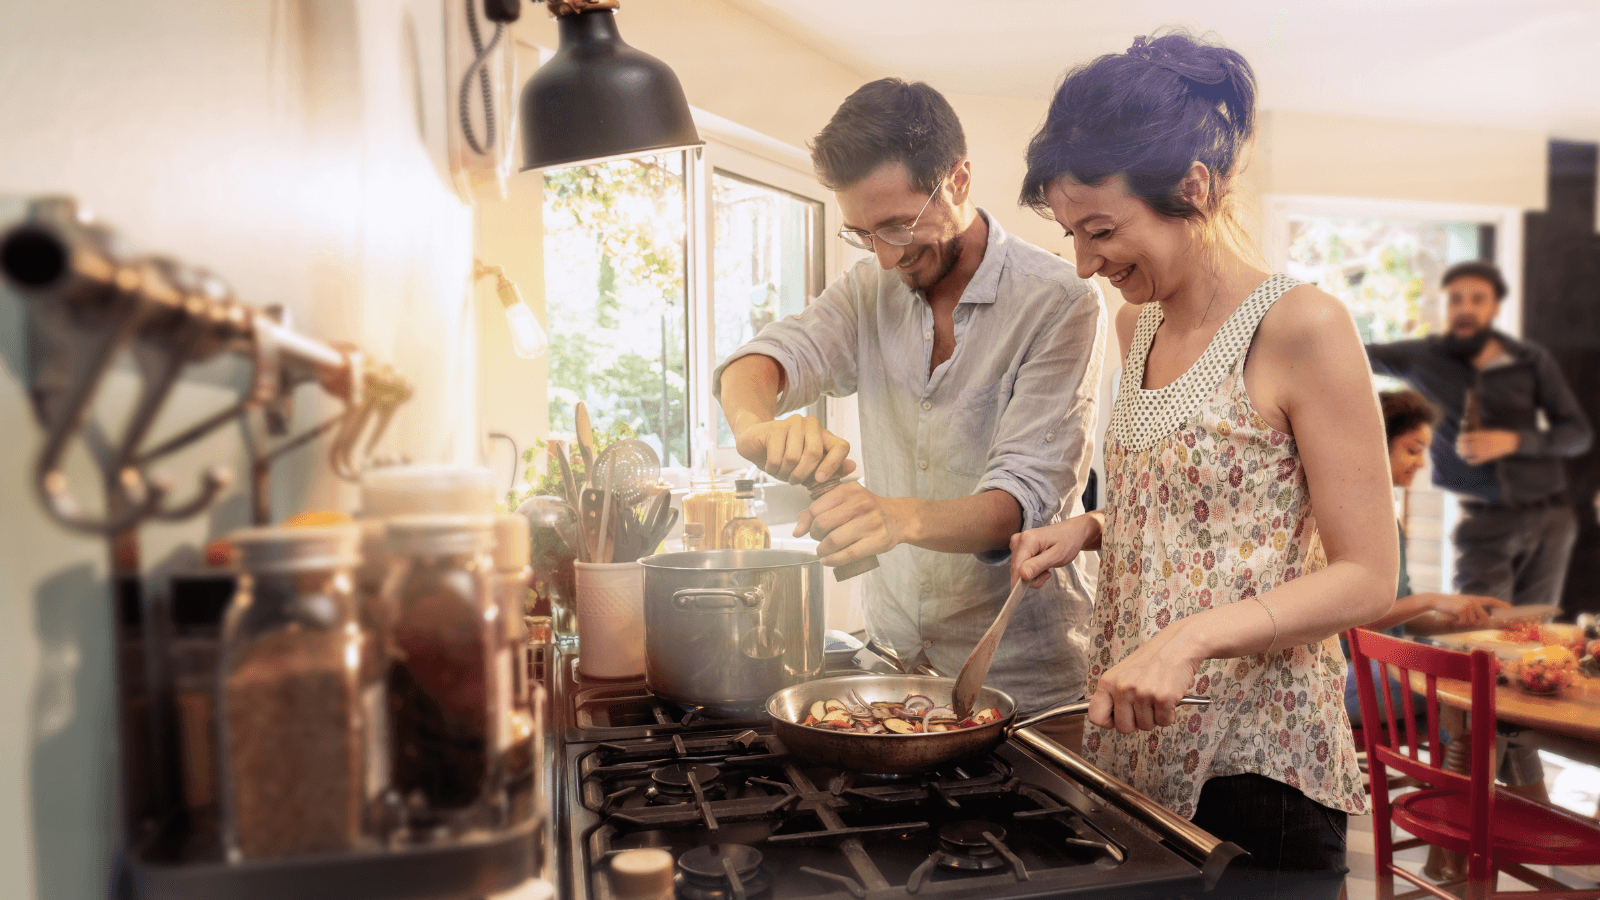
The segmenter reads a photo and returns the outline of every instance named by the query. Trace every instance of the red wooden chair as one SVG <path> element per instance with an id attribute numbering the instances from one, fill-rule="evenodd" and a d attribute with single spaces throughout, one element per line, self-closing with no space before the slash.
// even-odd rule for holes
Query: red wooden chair
<path id="1" fill-rule="evenodd" d="M 1430 844 L 1467 855 L 1467 896 L 1479 900 L 1503 898 L 1600 898 L 1600 890 L 1574 890 L 1528 868 L 1532 865 L 1584 865 L 1600 862 L 1600 824 L 1494 787 L 1495 705 L 1493 657 L 1483 649 L 1469 654 L 1426 646 L 1361 629 L 1347 632 L 1356 671 L 1363 721 L 1387 726 L 1364 729 L 1374 784 L 1386 780 L 1390 768 L 1424 782 L 1424 787 L 1390 800 L 1385 790 L 1372 792 L 1377 895 L 1382 900 L 1395 900 L 1394 877 L 1401 877 L 1419 889 L 1400 896 L 1407 898 L 1435 895 L 1443 900 L 1458 900 L 1457 896 L 1394 864 L 1393 851 Z M 1438 677 L 1471 683 L 1472 711 L 1470 776 L 1447 771 L 1439 738 Z M 1412 692 L 1402 692 L 1401 710 L 1394 709 L 1387 692 L 1376 691 L 1369 658 L 1390 667 L 1404 684 L 1412 671 L 1425 674 L 1425 723 L 1430 758 L 1425 762 L 1418 748 L 1417 719 Z M 1501 870 L 1534 887 L 1535 891 L 1502 892 L 1495 889 Z M 1391 839 L 1391 822 L 1416 838 L 1396 843 Z"/>

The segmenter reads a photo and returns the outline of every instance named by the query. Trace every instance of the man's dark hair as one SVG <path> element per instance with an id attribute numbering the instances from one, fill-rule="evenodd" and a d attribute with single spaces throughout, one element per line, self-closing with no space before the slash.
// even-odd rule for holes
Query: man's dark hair
<path id="1" fill-rule="evenodd" d="M 1379 397 L 1385 425 L 1386 441 L 1391 442 L 1409 433 L 1424 424 L 1434 425 L 1439 417 L 1437 410 L 1419 393 L 1413 390 L 1402 389 L 1382 392 Z"/>
<path id="2" fill-rule="evenodd" d="M 1446 286 L 1459 277 L 1476 277 L 1488 282 L 1492 287 L 1497 301 L 1504 299 L 1508 292 L 1508 288 L 1498 267 L 1490 263 L 1478 261 L 1456 263 L 1447 269 L 1441 281 L 1441 286 Z"/>
<path id="3" fill-rule="evenodd" d="M 899 78 L 884 78 L 864 85 L 849 96 L 809 145 L 818 179 L 831 191 L 841 191 L 859 182 L 884 163 L 900 162 L 908 169 L 913 188 L 928 192 L 968 154 L 963 129 L 951 105 L 937 90 L 923 82 L 909 83 Z"/>

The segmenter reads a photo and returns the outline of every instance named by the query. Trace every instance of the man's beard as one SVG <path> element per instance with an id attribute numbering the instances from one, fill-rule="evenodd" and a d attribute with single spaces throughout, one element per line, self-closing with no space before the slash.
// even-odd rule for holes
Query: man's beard
<path id="1" fill-rule="evenodd" d="M 911 283 L 912 290 L 928 293 L 951 273 L 960 259 L 963 248 L 963 240 L 961 235 L 957 235 L 948 241 L 926 252 L 936 252 L 942 254 L 938 267 L 930 278 L 925 282 L 918 280 Z"/>
<path id="2" fill-rule="evenodd" d="M 1492 335 L 1492 326 L 1486 325 L 1465 337 L 1458 336 L 1454 330 L 1449 330 L 1442 336 L 1440 344 L 1441 350 L 1447 355 L 1469 365 L 1481 352 Z"/>

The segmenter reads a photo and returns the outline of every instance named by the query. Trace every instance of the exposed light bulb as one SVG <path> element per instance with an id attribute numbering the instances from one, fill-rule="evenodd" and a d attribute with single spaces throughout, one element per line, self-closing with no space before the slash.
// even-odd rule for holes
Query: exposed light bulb
<path id="1" fill-rule="evenodd" d="M 538 359 L 546 354 L 548 347 L 547 334 L 523 299 L 518 288 L 504 273 L 500 266 L 485 266 L 480 263 L 476 274 L 494 274 L 497 279 L 497 289 L 511 333 L 514 352 L 522 359 Z"/>
<path id="2" fill-rule="evenodd" d="M 547 335 L 535 317 L 531 309 L 524 303 L 519 302 L 503 308 L 512 334 L 513 349 L 518 356 L 524 359 L 538 359 L 546 354 L 548 345 Z"/>

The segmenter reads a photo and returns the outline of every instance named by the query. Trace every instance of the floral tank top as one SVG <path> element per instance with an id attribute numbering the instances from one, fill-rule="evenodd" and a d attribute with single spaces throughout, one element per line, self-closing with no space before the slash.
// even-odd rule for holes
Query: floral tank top
<path id="1" fill-rule="evenodd" d="M 1293 438 L 1272 428 L 1253 408 L 1242 375 L 1249 347 L 1262 317 L 1297 281 L 1275 274 L 1257 288 L 1223 325 L 1194 366 L 1167 387 L 1142 389 L 1146 358 L 1163 311 L 1153 302 L 1141 312 L 1126 360 L 1106 439 L 1107 499 L 1088 682 L 1091 695 L 1102 674 L 1172 621 L 1227 603 L 1252 602 L 1257 595 L 1326 566 L 1304 473 Z M 1243 658 L 1205 660 L 1192 690 L 1214 700 L 1207 708 L 1179 707 L 1174 725 L 1127 735 L 1088 724 L 1085 737 L 1085 756 L 1178 814 L 1191 819 L 1203 784 L 1210 778 L 1253 772 L 1290 785 L 1324 806 L 1357 814 L 1368 810 L 1343 699 L 1346 665 L 1337 636 L 1325 641 Z"/>

